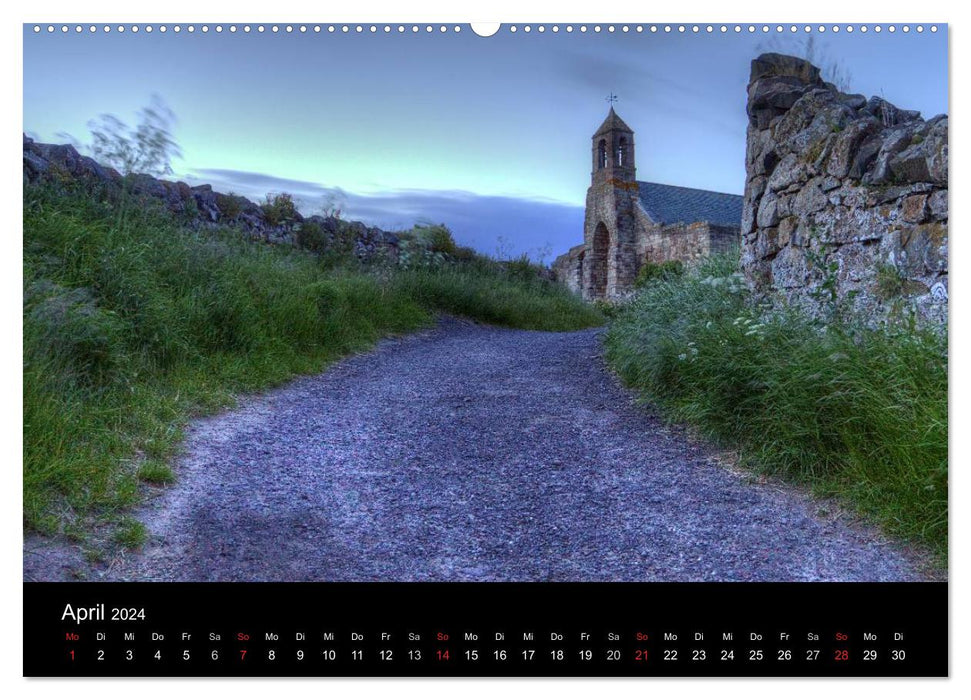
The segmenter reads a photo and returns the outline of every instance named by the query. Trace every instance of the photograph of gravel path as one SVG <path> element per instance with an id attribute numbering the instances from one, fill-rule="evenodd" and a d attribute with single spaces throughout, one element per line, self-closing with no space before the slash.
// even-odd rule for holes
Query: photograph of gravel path
<path id="1" fill-rule="evenodd" d="M 948 580 L 949 129 L 947 28 L 840 31 L 726 27 L 686 33 L 644 25 L 502 25 L 487 38 L 466 25 L 279 28 L 188 25 L 128 30 L 24 25 L 23 179 L 23 577 L 25 582 L 920 582 Z"/>
<path id="2" fill-rule="evenodd" d="M 247 401 L 237 410 L 199 421 L 189 432 L 177 487 L 140 513 L 153 535 L 144 555 L 128 558 L 105 577 L 114 580 L 214 581 L 904 581 L 921 579 L 905 552 L 872 529 L 824 516 L 821 504 L 780 484 L 758 483 L 723 468 L 713 451 L 636 404 L 603 367 L 598 330 L 556 333 L 505 330 L 446 318 L 435 329 L 342 362 L 324 374 Z"/>

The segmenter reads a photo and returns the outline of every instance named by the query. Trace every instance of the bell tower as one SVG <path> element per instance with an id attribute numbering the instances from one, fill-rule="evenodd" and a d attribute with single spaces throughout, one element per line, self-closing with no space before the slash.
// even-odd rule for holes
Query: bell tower
<path id="1" fill-rule="evenodd" d="M 596 186 L 610 182 L 632 182 L 636 180 L 633 132 L 617 114 L 611 106 L 607 117 L 592 137 L 592 154 L 593 160 L 592 185 Z"/>
<path id="2" fill-rule="evenodd" d="M 580 275 L 581 294 L 587 299 L 615 298 L 632 287 L 637 268 L 637 207 L 639 187 L 636 181 L 633 132 L 616 113 L 611 105 L 608 115 L 592 137 L 592 182 L 587 192 L 584 228 L 584 254 Z M 611 95 L 607 100 L 613 102 L 617 96 Z"/>

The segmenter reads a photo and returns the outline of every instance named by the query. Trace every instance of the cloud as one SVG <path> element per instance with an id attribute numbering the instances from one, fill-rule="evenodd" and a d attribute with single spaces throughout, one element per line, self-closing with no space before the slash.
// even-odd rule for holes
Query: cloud
<path id="1" fill-rule="evenodd" d="M 592 91 L 604 91 L 605 85 L 622 96 L 639 95 L 648 92 L 652 94 L 677 92 L 696 96 L 697 92 L 676 81 L 662 77 L 629 60 L 618 60 L 599 53 L 575 51 L 564 51 L 562 59 L 558 64 L 561 74 L 585 90 Z M 664 91 L 655 89 L 659 86 L 664 86 Z"/>
<path id="2" fill-rule="evenodd" d="M 212 184 L 217 191 L 228 189 L 240 194 L 261 199 L 267 192 L 287 192 L 297 197 L 321 197 L 337 189 L 307 181 L 284 178 L 262 173 L 229 169 L 201 168 L 187 175 L 186 179 L 195 182 Z"/>
<path id="3" fill-rule="evenodd" d="M 690 84 L 663 76 L 648 69 L 641 63 L 618 59 L 599 53 L 576 51 L 564 51 L 557 65 L 561 75 L 588 94 L 599 94 L 608 89 L 616 93 L 622 99 L 617 111 L 622 112 L 625 104 L 637 104 L 643 100 L 648 100 L 653 110 L 682 121 L 692 121 L 707 127 L 715 127 L 734 137 L 744 138 L 744 126 L 739 130 L 738 119 L 722 118 L 708 107 L 711 97 L 707 92 Z M 744 99 L 740 98 L 739 114 L 744 114 Z"/>
<path id="4" fill-rule="evenodd" d="M 202 168 L 184 177 L 192 184 L 209 183 L 217 191 L 238 193 L 259 200 L 268 192 L 288 192 L 294 196 L 302 214 L 317 213 L 324 204 L 338 206 L 344 219 L 362 221 L 370 225 L 392 230 L 409 228 L 419 222 L 443 223 L 449 227 L 459 244 L 472 246 L 481 252 L 495 255 L 501 242 L 503 250 L 514 255 L 526 253 L 535 259 L 548 250 L 546 261 L 582 242 L 584 207 L 540 198 L 480 195 L 465 191 L 421 190 L 395 190 L 366 194 L 354 193 L 317 183 L 246 171 Z"/>

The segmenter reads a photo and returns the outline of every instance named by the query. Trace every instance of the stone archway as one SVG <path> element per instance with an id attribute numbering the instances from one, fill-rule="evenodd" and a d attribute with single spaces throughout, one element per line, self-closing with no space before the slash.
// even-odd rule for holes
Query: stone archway
<path id="1" fill-rule="evenodd" d="M 589 266 L 590 272 L 590 283 L 588 294 L 591 299 L 605 298 L 607 294 L 608 266 L 608 261 L 610 246 L 610 233 L 604 222 L 599 222 L 594 231 L 591 249 L 585 260 L 585 264 Z"/>

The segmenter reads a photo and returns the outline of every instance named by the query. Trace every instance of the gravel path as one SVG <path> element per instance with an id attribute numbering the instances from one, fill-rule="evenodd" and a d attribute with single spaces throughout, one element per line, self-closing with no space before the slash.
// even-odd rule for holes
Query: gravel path
<path id="1" fill-rule="evenodd" d="M 900 549 L 875 532 L 837 517 L 819 518 L 818 505 L 791 488 L 755 483 L 719 465 L 714 453 L 637 405 L 604 369 L 597 330 L 566 333 L 512 331 L 447 319 L 431 332 L 381 344 L 376 351 L 343 361 L 325 373 L 243 402 L 237 410 L 195 422 L 189 431 L 177 484 L 140 514 L 154 535 L 147 552 L 113 568 L 108 577 L 125 580 L 512 581 L 735 581 L 914 580 L 920 577 Z"/>

